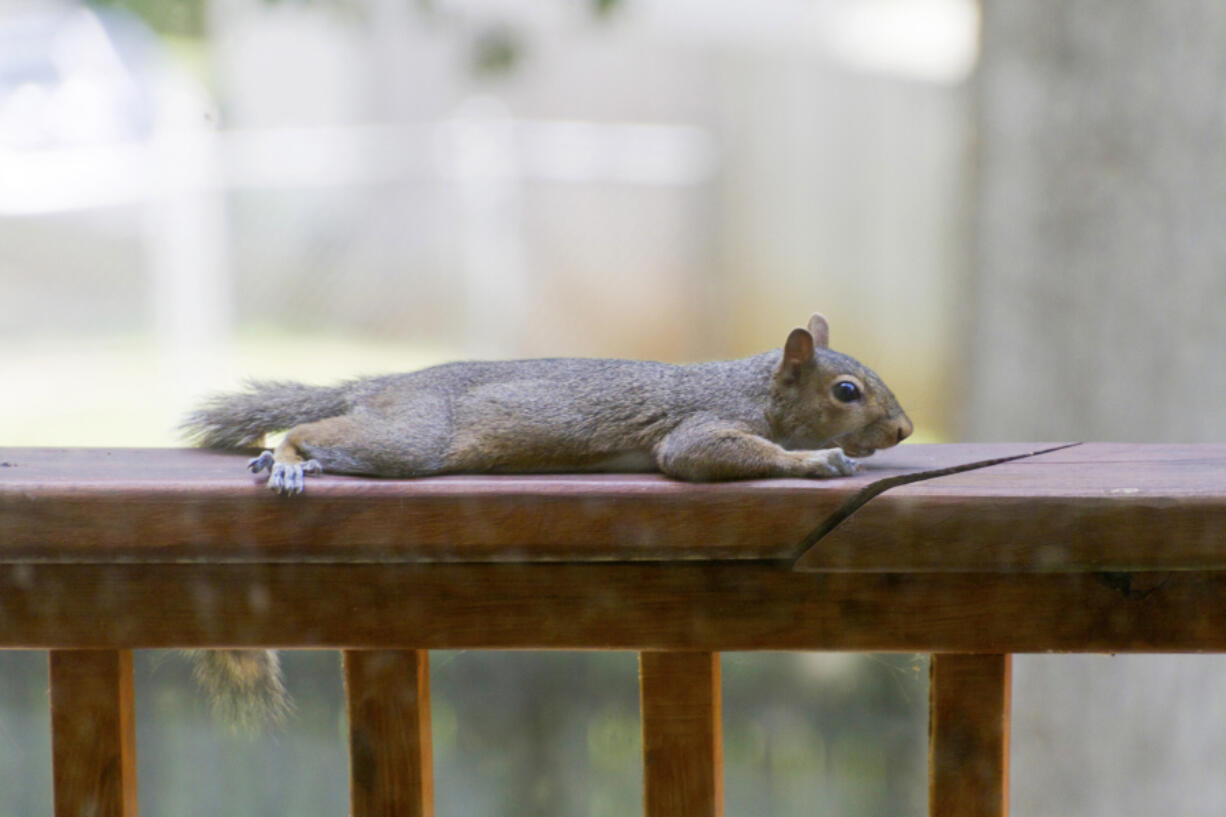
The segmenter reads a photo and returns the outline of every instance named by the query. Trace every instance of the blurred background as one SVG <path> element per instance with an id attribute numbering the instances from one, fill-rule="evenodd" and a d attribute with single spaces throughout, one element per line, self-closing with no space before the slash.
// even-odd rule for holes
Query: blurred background
<path id="1" fill-rule="evenodd" d="M 174 445 L 177 419 L 198 396 L 254 376 L 326 381 L 462 358 L 585 355 L 687 361 L 753 354 L 778 344 L 815 309 L 831 318 L 834 344 L 882 373 L 917 424 L 917 440 L 1226 441 L 1226 6 L 1211 0 L 1122 4 L 1098 0 L 724 0 L 122 0 L 96 3 L 0 1 L 0 445 Z M 1226 811 L 1226 661 L 1207 658 L 1018 657 L 1014 664 L 1013 814 L 1218 815 Z M 641 813 L 636 671 L 633 654 L 434 653 L 431 657 L 439 815 L 630 815 Z M 724 656 L 727 810 L 730 815 L 922 815 L 926 808 L 926 658 L 820 654 Z M 302 651 L 286 656 L 298 713 L 280 733 L 242 738 L 213 723 L 177 656 L 142 652 L 137 664 L 140 802 L 144 815 L 337 815 L 348 807 L 339 667 L 335 655 Z M 51 814 L 45 653 L 0 652 L 0 817 Z"/>

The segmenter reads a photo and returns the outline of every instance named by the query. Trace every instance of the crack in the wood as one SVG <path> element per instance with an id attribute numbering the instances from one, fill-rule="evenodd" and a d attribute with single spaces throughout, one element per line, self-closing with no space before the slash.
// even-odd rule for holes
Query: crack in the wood
<path id="1" fill-rule="evenodd" d="M 1135 576 L 1133 572 L 1101 572 L 1094 575 L 1101 584 L 1117 592 L 1126 599 L 1143 601 L 1155 592 L 1161 590 L 1171 578 L 1170 574 L 1161 574 L 1157 577 L 1146 574 L 1142 574 L 1150 583 L 1143 587 L 1133 587 Z"/>
<path id="2" fill-rule="evenodd" d="M 834 512 L 804 538 L 798 546 L 796 556 L 792 561 L 794 566 L 827 535 L 864 505 L 877 496 L 891 489 L 899 486 L 989 467 L 1053 452 L 1081 445 L 1079 441 L 1013 455 L 895 476 L 876 481 L 866 486 L 847 500 Z"/>

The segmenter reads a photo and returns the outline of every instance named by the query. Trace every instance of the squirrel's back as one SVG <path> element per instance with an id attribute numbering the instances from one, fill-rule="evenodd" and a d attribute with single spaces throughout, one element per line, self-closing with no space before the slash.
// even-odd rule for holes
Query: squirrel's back
<path id="1" fill-rule="evenodd" d="M 751 415 L 760 410 L 774 363 L 768 353 L 740 360 L 684 365 L 619 359 L 563 358 L 448 363 L 412 372 L 356 379 L 334 386 L 314 386 L 291 382 L 251 381 L 243 391 L 214 395 L 183 420 L 182 428 L 196 445 L 231 450 L 258 445 L 265 434 L 359 410 L 395 421 L 409 434 L 412 427 L 434 436 L 480 429 L 487 438 L 513 433 L 521 447 L 534 431 L 543 444 L 561 435 L 582 437 L 594 457 L 624 449 L 628 433 L 634 442 L 646 442 L 671 428 L 676 420 L 696 410 Z M 602 444 L 601 435 L 615 437 Z"/>

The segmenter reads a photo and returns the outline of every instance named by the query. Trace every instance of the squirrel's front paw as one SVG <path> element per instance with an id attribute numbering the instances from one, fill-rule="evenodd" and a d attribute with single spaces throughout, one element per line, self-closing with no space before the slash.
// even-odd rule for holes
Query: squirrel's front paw
<path id="1" fill-rule="evenodd" d="M 806 475 L 820 477 L 849 476 L 857 470 L 858 464 L 855 460 L 847 456 L 841 449 L 833 448 L 813 452 L 806 458 Z"/>

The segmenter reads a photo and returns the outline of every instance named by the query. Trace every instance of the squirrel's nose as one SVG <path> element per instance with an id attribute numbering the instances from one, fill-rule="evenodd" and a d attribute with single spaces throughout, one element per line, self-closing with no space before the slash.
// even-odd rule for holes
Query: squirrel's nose
<path id="1" fill-rule="evenodd" d="M 913 428 L 911 421 L 904 414 L 899 420 L 897 431 L 897 442 L 901 443 L 906 438 L 912 434 Z"/>

